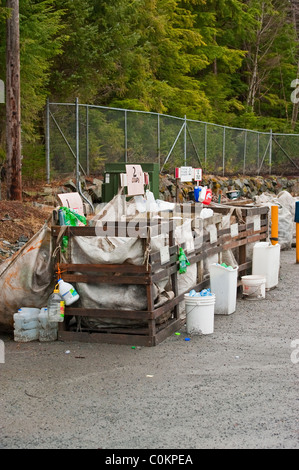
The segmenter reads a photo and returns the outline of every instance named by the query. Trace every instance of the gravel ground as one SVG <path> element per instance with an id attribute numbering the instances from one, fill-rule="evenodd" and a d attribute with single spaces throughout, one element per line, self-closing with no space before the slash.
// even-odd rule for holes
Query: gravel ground
<path id="1" fill-rule="evenodd" d="M 0 449 L 222 449 L 299 449 L 298 430 L 299 403 L 298 390 L 299 359 L 298 305 L 299 301 L 299 266 L 296 262 L 295 249 L 282 251 L 279 286 L 267 292 L 264 300 L 249 301 L 238 298 L 236 312 L 229 316 L 215 315 L 214 333 L 209 335 L 192 335 L 190 341 L 185 341 L 186 333 L 184 326 L 179 335 L 173 335 L 157 346 L 150 348 L 103 344 L 54 342 L 48 343 L 17 343 L 9 336 L 0 335 L 5 344 L 5 363 L 0 363 Z"/>

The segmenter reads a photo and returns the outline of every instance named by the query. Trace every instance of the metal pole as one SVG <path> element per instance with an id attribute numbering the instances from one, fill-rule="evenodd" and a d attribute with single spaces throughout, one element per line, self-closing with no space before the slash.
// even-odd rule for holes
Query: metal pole
<path id="1" fill-rule="evenodd" d="M 270 138 L 269 155 L 269 175 L 271 175 L 272 158 L 272 129 L 270 129 Z"/>
<path id="2" fill-rule="evenodd" d="M 187 146 L 186 148 L 187 142 L 187 125 L 186 116 L 185 114 L 184 133 L 184 164 L 186 167 L 186 160 Z"/>
<path id="3" fill-rule="evenodd" d="M 257 137 L 257 154 L 258 168 L 259 170 L 259 163 L 260 147 L 260 135 L 258 132 Z"/>
<path id="4" fill-rule="evenodd" d="M 225 127 L 223 127 L 223 175 L 224 177 L 225 169 Z"/>
<path id="5" fill-rule="evenodd" d="M 185 123 L 184 123 L 181 128 L 172 146 L 170 151 L 169 152 L 166 159 L 165 160 L 160 171 L 160 173 L 161 173 L 171 154 L 181 134 L 183 129 L 184 129 Z"/>
<path id="6" fill-rule="evenodd" d="M 90 107 L 86 106 L 86 173 L 89 177 L 89 108 Z"/>
<path id="7" fill-rule="evenodd" d="M 245 175 L 246 163 L 246 158 L 247 142 L 247 130 L 245 130 L 244 139 L 244 151 L 243 168 L 243 175 Z"/>
<path id="8" fill-rule="evenodd" d="M 161 157 L 160 152 L 160 116 L 158 113 L 157 118 L 157 150 L 158 155 L 159 171 L 161 167 L 161 160 L 160 162 Z"/>
<path id="9" fill-rule="evenodd" d="M 207 123 L 205 123 L 205 132 L 204 149 L 204 154 L 205 166 L 205 170 L 206 172 L 207 156 Z"/>
<path id="10" fill-rule="evenodd" d="M 46 169 L 47 183 L 50 183 L 50 121 L 49 98 L 47 99 L 46 108 Z"/>
<path id="11" fill-rule="evenodd" d="M 78 192 L 79 190 L 79 102 L 77 97 L 76 100 L 76 144 L 76 185 Z"/>
<path id="12" fill-rule="evenodd" d="M 127 110 L 125 110 L 125 130 L 124 128 L 125 134 L 125 162 L 127 162 Z"/>

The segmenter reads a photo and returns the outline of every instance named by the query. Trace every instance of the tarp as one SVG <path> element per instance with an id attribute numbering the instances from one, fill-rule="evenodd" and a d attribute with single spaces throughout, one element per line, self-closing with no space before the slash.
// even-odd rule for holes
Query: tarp
<path id="1" fill-rule="evenodd" d="M 280 245 L 281 249 L 290 249 L 295 235 L 295 225 L 294 221 L 295 209 L 295 205 L 297 198 L 293 197 L 288 191 L 284 190 L 276 195 L 269 193 L 264 193 L 261 195 L 255 197 L 255 202 L 257 206 L 268 206 L 270 209 L 272 205 L 278 205 L 278 242 Z M 270 228 L 271 226 L 271 219 L 270 220 Z M 271 217 L 271 211 L 269 215 Z"/>
<path id="2" fill-rule="evenodd" d="M 51 232 L 46 223 L 31 239 L 28 243 L 21 248 L 14 256 L 1 263 L 0 268 L 0 331 L 9 331 L 13 330 L 13 314 L 17 312 L 20 307 L 28 307 L 41 308 L 47 306 L 47 300 L 53 288 L 53 282 L 54 268 L 52 256 L 52 251 Z"/>

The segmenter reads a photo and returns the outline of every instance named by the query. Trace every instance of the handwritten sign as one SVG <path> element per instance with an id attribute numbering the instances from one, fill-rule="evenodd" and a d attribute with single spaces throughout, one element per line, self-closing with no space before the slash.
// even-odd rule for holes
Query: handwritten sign
<path id="1" fill-rule="evenodd" d="M 127 184 L 127 188 L 128 196 L 143 195 L 144 193 L 144 178 L 142 168 L 140 165 L 126 165 Z"/>

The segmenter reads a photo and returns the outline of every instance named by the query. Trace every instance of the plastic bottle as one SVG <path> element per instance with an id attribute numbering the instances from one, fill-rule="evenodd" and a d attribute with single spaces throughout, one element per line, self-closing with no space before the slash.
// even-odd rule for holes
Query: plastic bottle
<path id="1" fill-rule="evenodd" d="M 40 312 L 38 316 L 39 326 L 39 341 L 41 342 L 52 341 L 57 340 L 58 332 L 58 323 L 56 322 L 50 322 L 49 320 L 48 309 L 46 308 L 41 308 Z"/>
<path id="2" fill-rule="evenodd" d="M 56 286 L 53 292 L 50 296 L 47 303 L 47 306 L 49 318 L 49 322 L 51 323 L 62 322 L 64 321 L 64 317 L 65 303 Z"/>
<path id="3" fill-rule="evenodd" d="M 59 278 L 58 283 L 59 292 L 63 299 L 66 305 L 68 306 L 72 304 L 79 299 L 79 295 L 75 288 L 70 284 L 66 282 Z"/>
<path id="4" fill-rule="evenodd" d="M 186 273 L 187 269 L 187 265 L 188 267 L 190 264 L 182 248 L 180 246 L 179 251 L 179 258 L 178 256 L 179 264 L 179 273 Z"/>

